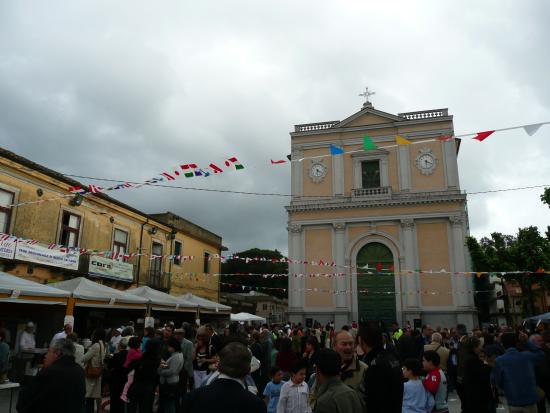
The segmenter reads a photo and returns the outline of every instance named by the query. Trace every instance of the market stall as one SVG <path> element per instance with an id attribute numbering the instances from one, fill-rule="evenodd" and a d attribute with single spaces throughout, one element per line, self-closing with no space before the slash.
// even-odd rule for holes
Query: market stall
<path id="1" fill-rule="evenodd" d="M 231 321 L 244 322 L 258 322 L 265 323 L 266 319 L 262 317 L 247 313 L 241 312 L 242 313 L 232 314 L 230 316 Z"/>
<path id="2" fill-rule="evenodd" d="M 176 297 L 179 299 L 189 301 L 199 306 L 199 313 L 196 319 L 203 323 L 207 322 L 215 324 L 228 321 L 229 315 L 232 307 L 225 305 L 189 293 Z"/>

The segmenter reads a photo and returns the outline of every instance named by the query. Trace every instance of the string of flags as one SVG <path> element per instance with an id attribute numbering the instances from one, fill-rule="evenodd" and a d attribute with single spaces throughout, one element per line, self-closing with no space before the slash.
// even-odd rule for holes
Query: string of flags
<path id="1" fill-rule="evenodd" d="M 362 149 L 349 151 L 345 151 L 343 147 L 332 144 L 329 145 L 329 155 L 319 155 L 308 157 L 302 157 L 295 159 L 288 158 L 288 161 L 284 159 L 276 160 L 271 159 L 271 164 L 283 164 L 289 162 L 301 162 L 308 159 L 315 159 L 339 155 L 356 153 L 381 149 L 393 148 L 405 145 L 424 144 L 428 142 L 445 141 L 451 141 L 454 139 L 473 136 L 472 139 L 481 142 L 496 132 L 519 129 L 523 129 L 529 136 L 533 136 L 543 125 L 550 124 L 550 121 L 540 123 L 521 125 L 511 127 L 457 135 L 442 135 L 435 138 L 411 141 L 399 134 L 395 136 L 395 144 L 389 145 L 378 146 L 369 135 L 364 135 Z"/>
<path id="2" fill-rule="evenodd" d="M 479 278 L 483 276 L 532 275 L 550 275 L 550 271 L 540 268 L 534 271 L 525 270 L 505 271 L 448 271 L 444 269 L 437 270 L 416 268 L 412 270 L 404 270 L 396 271 L 394 266 L 384 267 L 380 262 L 374 266 L 354 266 L 338 265 L 333 261 L 313 261 L 295 260 L 287 258 L 241 257 L 234 255 L 226 255 L 212 254 L 206 260 L 211 261 L 219 260 L 224 263 L 230 260 L 240 260 L 246 264 L 258 262 L 283 263 L 291 263 L 334 268 L 341 267 L 350 270 L 342 272 L 282 273 L 269 273 L 181 273 L 190 276 L 257 276 L 265 278 L 286 277 L 313 278 L 326 277 L 324 278 L 344 277 L 350 275 L 379 275 L 402 276 L 418 274 L 423 275 L 466 275 L 475 276 Z M 109 250 L 104 250 L 81 248 L 70 248 L 54 243 L 44 244 L 47 249 L 68 253 L 74 251 L 91 256 L 99 256 L 116 260 L 128 260 L 135 257 L 147 257 L 151 260 L 166 260 L 174 262 L 191 262 L 198 259 L 203 263 L 204 258 L 191 255 L 179 255 L 169 254 L 159 255 L 144 253 L 119 253 Z M 21 238 L 10 234 L 0 233 L 0 245 L 5 242 L 24 243 L 31 245 L 43 244 L 37 240 Z"/>

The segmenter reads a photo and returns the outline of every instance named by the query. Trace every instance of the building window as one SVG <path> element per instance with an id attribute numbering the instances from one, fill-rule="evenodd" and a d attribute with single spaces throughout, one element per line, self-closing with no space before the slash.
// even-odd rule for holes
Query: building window
<path id="1" fill-rule="evenodd" d="M 113 244 L 113 252 L 116 253 L 124 255 L 127 252 L 128 248 L 128 232 L 119 229 L 115 229 L 114 233 Z"/>
<path id="2" fill-rule="evenodd" d="M 183 248 L 182 247 L 183 243 L 179 241 L 175 241 L 174 246 L 174 254 L 175 256 L 173 261 L 175 265 L 181 265 L 181 257 Z"/>
<path id="3" fill-rule="evenodd" d="M 207 274 L 210 273 L 210 254 L 207 252 L 204 253 L 203 268 L 203 273 Z"/>
<path id="4" fill-rule="evenodd" d="M 81 222 L 81 217 L 68 211 L 63 211 L 62 220 L 62 226 L 61 231 L 60 244 L 70 248 L 78 246 L 79 235 Z"/>
<path id="5" fill-rule="evenodd" d="M 0 190 L 0 232 L 9 233 L 10 228 L 11 214 L 11 206 L 8 206 L 13 203 L 14 199 L 14 193 L 1 189 Z"/>
<path id="6" fill-rule="evenodd" d="M 378 188 L 381 186 L 380 181 L 380 164 L 379 160 L 374 160 L 370 161 L 365 161 L 361 162 L 361 170 L 362 188 L 366 189 L 369 188 Z"/>
<path id="7" fill-rule="evenodd" d="M 263 304 L 263 311 L 267 311 L 268 307 L 268 305 L 267 304 Z"/>
<path id="8" fill-rule="evenodd" d="M 150 267 L 151 273 L 158 274 L 162 273 L 162 258 L 156 258 L 155 256 L 155 258 L 151 260 L 151 265 Z M 151 251 L 152 255 L 158 256 L 162 256 L 163 254 L 163 245 L 159 243 L 153 242 L 152 245 L 152 249 Z"/>

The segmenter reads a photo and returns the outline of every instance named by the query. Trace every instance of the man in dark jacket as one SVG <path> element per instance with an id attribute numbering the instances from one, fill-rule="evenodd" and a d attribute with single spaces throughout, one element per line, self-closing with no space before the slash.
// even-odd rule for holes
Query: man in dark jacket
<path id="1" fill-rule="evenodd" d="M 364 410 L 357 392 L 342 382 L 340 375 L 342 360 L 339 354 L 333 350 L 323 349 L 318 352 L 316 363 L 316 381 L 319 386 L 314 413 L 358 413 Z"/>
<path id="2" fill-rule="evenodd" d="M 85 396 L 85 379 L 84 370 L 75 361 L 74 356 L 75 348 L 73 343 L 66 339 L 60 339 L 51 344 L 44 361 L 44 367 L 31 383 L 23 388 L 20 393 L 17 405 L 17 412 L 22 413 L 71 413 L 83 411 Z"/>
<path id="3" fill-rule="evenodd" d="M 366 411 L 369 413 L 401 413 L 403 396 L 403 377 L 399 362 L 393 353 L 384 349 L 383 344 L 382 332 L 378 326 L 373 323 L 361 323 L 359 329 L 358 336 L 359 343 L 365 355 L 363 360 L 368 366 L 365 374 L 364 384 Z"/>
<path id="4" fill-rule="evenodd" d="M 244 379 L 250 370 L 251 354 L 247 347 L 241 343 L 232 342 L 225 345 L 219 353 L 219 370 L 220 374 L 217 379 L 207 386 L 198 389 L 188 394 L 184 401 L 182 410 L 187 413 L 208 413 L 213 412 L 236 413 L 266 413 L 266 405 L 262 400 L 247 390 Z"/>

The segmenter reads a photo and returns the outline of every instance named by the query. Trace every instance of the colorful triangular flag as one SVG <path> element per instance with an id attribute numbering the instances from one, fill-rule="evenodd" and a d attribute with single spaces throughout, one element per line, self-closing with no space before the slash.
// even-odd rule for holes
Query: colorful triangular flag
<path id="1" fill-rule="evenodd" d="M 378 149 L 378 147 L 367 134 L 363 138 L 363 148 L 365 151 L 374 150 Z"/>
<path id="2" fill-rule="evenodd" d="M 410 145 L 411 143 L 410 141 L 400 135 L 396 135 L 396 141 L 397 145 Z"/>
<path id="3" fill-rule="evenodd" d="M 490 131 L 478 132 L 476 136 L 473 139 L 477 140 L 481 142 L 496 131 L 492 130 Z"/>
<path id="4" fill-rule="evenodd" d="M 332 144 L 330 144 L 330 151 L 331 155 L 337 155 L 344 154 L 344 152 L 343 148 L 336 146 Z"/>
<path id="5" fill-rule="evenodd" d="M 287 162 L 286 160 L 282 159 L 280 160 L 271 160 L 271 164 L 282 164 Z"/>
<path id="6" fill-rule="evenodd" d="M 537 124 L 525 125 L 523 128 L 525 131 L 529 136 L 533 136 L 539 129 L 539 128 L 544 124 L 541 123 Z"/>

